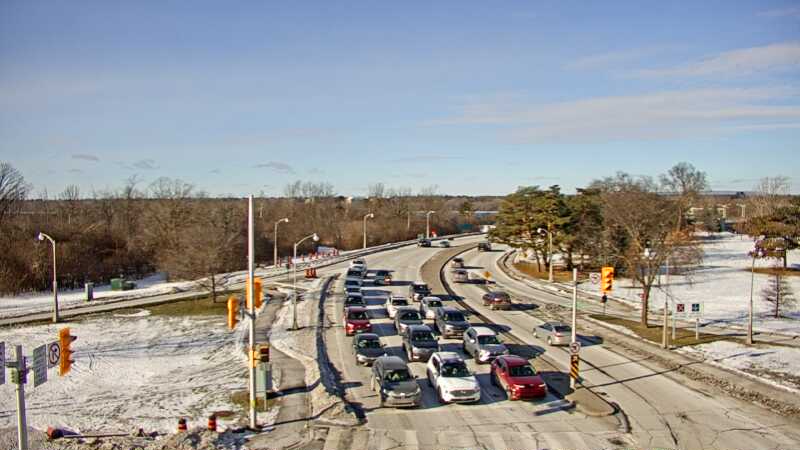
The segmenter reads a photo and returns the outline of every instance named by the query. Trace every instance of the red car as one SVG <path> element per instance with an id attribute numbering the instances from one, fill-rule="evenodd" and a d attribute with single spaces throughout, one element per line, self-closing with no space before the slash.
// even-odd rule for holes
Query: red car
<path id="1" fill-rule="evenodd" d="M 483 301 L 483 305 L 487 307 L 492 310 L 510 310 L 512 306 L 511 298 L 506 292 L 500 291 L 492 291 L 483 295 L 482 299 Z"/>
<path id="2" fill-rule="evenodd" d="M 367 332 L 371 332 L 372 329 L 367 309 L 363 307 L 347 307 L 344 312 L 344 326 L 346 335 L 350 336 L 357 333 Z"/>
<path id="3" fill-rule="evenodd" d="M 541 377 L 526 359 L 515 355 L 503 355 L 496 358 L 492 363 L 490 376 L 492 384 L 499 387 L 505 391 L 509 400 L 515 400 L 537 398 L 542 398 L 546 396 L 547 392 L 547 388 L 545 383 Z"/>

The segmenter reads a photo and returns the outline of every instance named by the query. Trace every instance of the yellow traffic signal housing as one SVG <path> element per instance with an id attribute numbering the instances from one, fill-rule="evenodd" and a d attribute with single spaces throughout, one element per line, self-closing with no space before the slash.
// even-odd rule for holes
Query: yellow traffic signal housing
<path id="1" fill-rule="evenodd" d="M 59 362 L 59 376 L 65 376 L 71 370 L 71 366 L 74 362 L 71 357 L 72 357 L 71 343 L 75 341 L 78 337 L 70 335 L 70 327 L 65 327 L 59 330 L 60 359 Z"/>
<path id="2" fill-rule="evenodd" d="M 270 359 L 270 346 L 267 342 L 267 344 L 262 344 L 257 347 L 258 349 L 258 361 L 262 363 L 268 363 Z"/>
<path id="3" fill-rule="evenodd" d="M 601 272 L 601 291 L 604 293 L 610 292 L 612 289 L 614 277 L 614 267 L 602 267 Z"/>
<path id="4" fill-rule="evenodd" d="M 236 326 L 238 322 L 238 314 L 239 304 L 238 299 L 234 296 L 230 296 L 227 303 L 228 309 L 228 325 L 229 329 L 233 330 Z"/>
<path id="5" fill-rule="evenodd" d="M 255 310 L 261 307 L 263 300 L 262 291 L 262 281 L 260 277 L 254 277 L 254 286 Z M 250 308 L 250 297 L 249 292 L 250 286 L 249 279 L 246 285 L 246 299 L 248 311 Z"/>

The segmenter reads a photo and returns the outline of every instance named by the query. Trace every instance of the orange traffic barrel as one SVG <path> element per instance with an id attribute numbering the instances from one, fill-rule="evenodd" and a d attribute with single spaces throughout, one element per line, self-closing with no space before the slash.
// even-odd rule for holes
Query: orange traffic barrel
<path id="1" fill-rule="evenodd" d="M 216 415 L 213 414 L 209 416 L 208 420 L 208 424 L 207 426 L 208 430 L 217 432 L 217 424 Z"/>

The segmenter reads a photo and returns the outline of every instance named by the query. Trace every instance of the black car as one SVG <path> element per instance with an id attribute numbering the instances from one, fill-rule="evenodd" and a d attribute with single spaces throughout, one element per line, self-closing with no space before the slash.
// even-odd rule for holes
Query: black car
<path id="1" fill-rule="evenodd" d="M 353 338 L 353 350 L 355 357 L 356 364 L 360 364 L 371 365 L 377 358 L 386 354 L 384 346 L 381 342 L 379 336 L 374 333 L 364 333 L 358 334 Z"/>
<path id="2" fill-rule="evenodd" d="M 418 242 L 418 246 L 421 247 L 431 247 L 431 241 L 428 239 L 420 239 Z"/>
<path id="3" fill-rule="evenodd" d="M 387 270 L 379 270 L 375 272 L 373 283 L 376 285 L 382 285 L 391 286 L 392 280 L 391 272 Z"/>
<path id="4" fill-rule="evenodd" d="M 378 393 L 381 406 L 409 407 L 417 407 L 421 405 L 422 392 L 415 377 L 409 369 L 407 363 L 397 356 L 381 356 L 375 360 L 372 367 L 371 388 Z"/>
<path id="5" fill-rule="evenodd" d="M 434 325 L 436 329 L 442 336 L 447 338 L 454 337 L 461 337 L 470 326 L 463 313 L 463 312 L 452 307 L 443 307 L 437 309 L 435 314 Z"/>
<path id="6" fill-rule="evenodd" d="M 479 243 L 477 248 L 479 252 L 480 251 L 492 251 L 492 248 L 490 243 L 488 242 L 482 242 L 480 243 Z"/>
<path id="7" fill-rule="evenodd" d="M 427 284 L 423 283 L 415 282 L 409 286 L 409 297 L 414 301 L 419 301 L 423 298 L 430 295 L 431 291 Z"/>
<path id="8" fill-rule="evenodd" d="M 367 307 L 366 302 L 361 294 L 362 293 L 349 293 L 345 299 L 344 304 L 344 308 L 357 306 L 360 307 Z"/>
<path id="9" fill-rule="evenodd" d="M 402 346 L 409 362 L 412 361 L 427 361 L 434 352 L 438 351 L 438 342 L 431 330 L 427 325 L 408 325 L 402 334 Z"/>

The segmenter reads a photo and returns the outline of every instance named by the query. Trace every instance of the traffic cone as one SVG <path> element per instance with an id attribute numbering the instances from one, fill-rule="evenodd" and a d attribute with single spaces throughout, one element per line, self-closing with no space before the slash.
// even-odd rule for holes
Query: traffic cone
<path id="1" fill-rule="evenodd" d="M 208 421 L 207 428 L 209 431 L 213 431 L 216 432 L 217 430 L 217 419 L 215 414 L 213 414 L 209 416 Z"/>
<path id="2" fill-rule="evenodd" d="M 187 431 L 187 426 L 186 419 L 184 418 L 179 418 L 178 425 L 178 432 L 182 432 Z"/>

